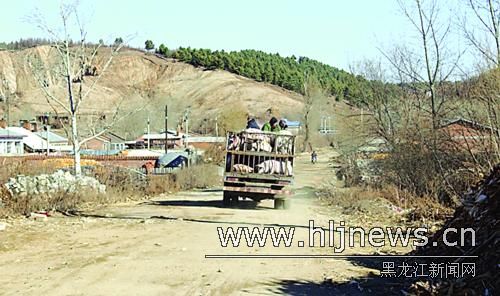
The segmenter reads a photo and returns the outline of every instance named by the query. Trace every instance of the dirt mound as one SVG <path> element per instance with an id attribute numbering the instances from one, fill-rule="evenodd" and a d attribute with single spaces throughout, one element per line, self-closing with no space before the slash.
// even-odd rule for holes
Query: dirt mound
<path id="1" fill-rule="evenodd" d="M 122 106 L 138 106 L 146 103 L 151 106 L 149 110 L 163 110 L 163 105 L 168 104 L 174 120 L 188 108 L 191 110 L 192 120 L 197 121 L 214 117 L 219 111 L 221 106 L 232 104 L 241 104 L 254 114 L 260 114 L 272 107 L 278 107 L 280 113 L 287 115 L 296 114 L 302 108 L 302 99 L 300 95 L 272 85 L 258 82 L 221 70 L 212 71 L 200 69 L 184 63 L 135 50 L 124 49 L 114 60 L 108 71 L 102 75 L 94 92 L 81 107 L 89 112 L 104 112 L 114 110 L 117 103 L 124 99 Z M 6 80 L 11 93 L 15 94 L 11 102 L 11 121 L 32 118 L 37 114 L 52 111 L 33 76 L 32 70 L 28 66 L 28 58 L 37 56 L 45 68 L 54 68 L 57 64 L 56 51 L 49 46 L 40 46 L 20 51 L 0 51 L 0 77 Z M 52 91 L 63 96 L 64 92 L 64 81 L 58 81 L 52 72 L 44 73 L 44 78 Z M 98 54 L 98 70 L 109 54 L 109 48 L 103 48 Z M 88 76 L 89 83 L 97 77 Z"/>
<path id="2" fill-rule="evenodd" d="M 437 291 L 441 294 L 484 295 L 496 295 L 500 290 L 500 277 L 498 277 L 500 265 L 500 165 L 497 165 L 488 176 L 466 194 L 461 207 L 457 209 L 453 217 L 445 223 L 442 229 L 435 233 L 425 248 L 417 250 L 416 255 L 428 255 L 479 256 L 475 261 L 475 276 L 471 276 L 460 279 L 436 282 L 431 285 L 427 284 L 424 290 L 421 285 L 414 284 L 414 290 Z M 471 236 L 465 235 L 464 247 L 450 247 L 445 245 L 443 239 L 444 230 L 451 228 L 459 229 L 458 233 L 448 232 L 447 240 L 451 242 L 460 242 L 460 229 L 471 228 L 475 230 L 475 239 L 476 245 L 472 246 Z M 431 246 L 436 242 L 438 247 Z"/>

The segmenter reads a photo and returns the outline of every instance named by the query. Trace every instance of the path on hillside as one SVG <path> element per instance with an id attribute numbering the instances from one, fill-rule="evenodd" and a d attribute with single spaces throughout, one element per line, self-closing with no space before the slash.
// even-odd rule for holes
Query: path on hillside
<path id="1" fill-rule="evenodd" d="M 331 178 L 332 171 L 328 166 L 327 157 L 320 155 L 320 162 L 315 165 L 309 164 L 308 157 L 304 155 L 298 158 L 295 170 L 296 174 L 295 194 L 291 210 L 273 210 L 271 201 L 264 201 L 256 208 L 223 208 L 221 204 L 222 191 L 200 191 L 184 192 L 171 196 L 159 197 L 149 202 L 108 207 L 88 217 L 55 217 L 43 222 L 32 221 L 13 226 L 0 233 L 0 295 L 38 294 L 43 295 L 267 295 L 271 294 L 310 295 L 330 294 L 334 291 L 351 294 L 362 293 L 356 284 L 333 285 L 326 282 L 348 283 L 350 279 L 366 276 L 370 269 L 354 266 L 351 262 L 341 259 L 205 259 L 206 254 L 329 254 L 331 250 L 297 246 L 299 240 L 307 241 L 308 233 L 306 228 L 310 219 L 327 226 L 328 219 L 334 219 L 335 212 L 322 210 L 313 192 L 327 178 Z M 259 226 L 296 226 L 293 246 L 289 248 L 258 247 L 221 248 L 217 234 L 217 227 Z M 346 253 L 353 253 L 361 250 L 350 250 Z"/>

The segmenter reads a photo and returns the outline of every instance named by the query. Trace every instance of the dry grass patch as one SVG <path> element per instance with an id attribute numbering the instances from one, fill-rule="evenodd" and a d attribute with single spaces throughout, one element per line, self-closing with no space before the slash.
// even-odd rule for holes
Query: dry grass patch
<path id="1" fill-rule="evenodd" d="M 399 217 L 407 221 L 439 221 L 449 216 L 454 210 L 443 205 L 431 197 L 416 197 L 408 192 L 401 191 L 391 186 L 388 186 L 382 189 L 375 189 L 368 187 L 358 187 L 344 188 L 326 187 L 321 189 L 319 193 L 320 199 L 330 205 L 340 207 L 345 214 L 352 214 L 361 213 L 367 216 L 376 217 Z"/>

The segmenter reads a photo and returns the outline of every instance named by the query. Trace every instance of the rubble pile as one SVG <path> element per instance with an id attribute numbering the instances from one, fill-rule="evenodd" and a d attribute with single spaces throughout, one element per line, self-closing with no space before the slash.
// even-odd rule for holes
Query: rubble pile
<path id="1" fill-rule="evenodd" d="M 74 193 L 79 190 L 88 190 L 100 193 L 104 193 L 106 189 L 106 186 L 101 184 L 99 181 L 92 177 L 84 176 L 76 177 L 67 171 L 60 170 L 50 175 L 45 174 L 34 176 L 29 176 L 19 175 L 10 179 L 4 186 L 12 197 L 19 197 L 32 196 L 62 192 Z"/>
<path id="2" fill-rule="evenodd" d="M 475 275 L 451 280 L 442 280 L 437 282 L 420 285 L 416 283 L 412 286 L 417 290 L 430 290 L 445 294 L 462 292 L 458 294 L 476 295 L 493 295 L 500 290 L 500 234 L 500 165 L 497 165 L 492 171 L 490 175 L 480 182 L 463 197 L 463 205 L 457 209 L 453 217 L 446 222 L 444 226 L 429 239 L 429 243 L 424 247 L 416 250 L 416 255 L 429 255 L 478 256 L 478 258 L 460 258 L 455 260 L 475 262 Z M 464 234 L 465 241 L 462 245 L 460 242 L 461 236 L 460 229 L 471 228 L 475 230 L 475 246 L 472 246 L 472 235 Z M 451 228 L 458 229 L 457 233 L 447 232 L 446 238 L 448 242 L 458 242 L 458 246 L 446 246 L 443 240 L 444 231 Z M 433 242 L 437 242 L 437 246 L 433 246 Z"/>

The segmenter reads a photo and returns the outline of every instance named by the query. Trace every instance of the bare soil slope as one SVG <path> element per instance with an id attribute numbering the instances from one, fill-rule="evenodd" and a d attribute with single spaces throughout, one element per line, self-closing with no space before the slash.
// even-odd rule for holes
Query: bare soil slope
<path id="1" fill-rule="evenodd" d="M 210 71 L 197 68 L 190 65 L 139 51 L 124 49 L 114 60 L 108 71 L 102 75 L 95 90 L 82 107 L 88 111 L 110 111 L 123 97 L 125 105 L 134 105 L 148 103 L 158 107 L 168 103 L 174 111 L 181 112 L 190 106 L 192 114 L 198 117 L 209 118 L 217 113 L 221 106 L 241 103 L 253 113 L 262 113 L 270 107 L 277 106 L 279 111 L 284 114 L 296 114 L 302 105 L 300 95 L 269 84 L 261 83 L 224 71 Z M 47 45 L 20 51 L 0 51 L 0 78 L 5 79 L 11 93 L 16 94 L 12 100 L 15 119 L 28 118 L 40 113 L 52 111 L 33 76 L 33 72 L 27 62 L 35 57 L 47 68 L 53 69 L 57 66 L 56 51 Z M 43 76 L 53 92 L 64 95 L 64 81 L 58 81 L 53 73 L 46 72 Z M 102 49 L 99 53 L 99 65 L 109 56 L 109 49 Z M 89 77 L 85 77 L 90 82 L 98 77 Z"/>

